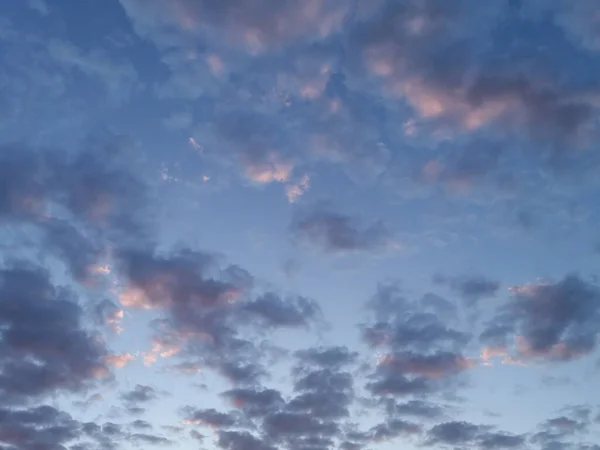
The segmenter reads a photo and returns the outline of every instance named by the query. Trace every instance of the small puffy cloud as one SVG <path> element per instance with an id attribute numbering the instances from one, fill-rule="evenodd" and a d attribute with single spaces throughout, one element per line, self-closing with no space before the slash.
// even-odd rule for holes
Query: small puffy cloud
<path id="1" fill-rule="evenodd" d="M 444 408 L 437 404 L 422 400 L 412 400 L 402 403 L 395 403 L 389 408 L 392 414 L 402 416 L 407 416 L 424 419 L 438 419 L 444 415 Z"/>
<path id="2" fill-rule="evenodd" d="M 264 160 L 249 160 L 243 161 L 244 168 L 247 178 L 256 183 L 262 184 L 266 184 L 274 182 L 286 182 L 289 178 L 293 169 L 293 165 L 289 162 L 281 161 L 276 157 L 270 157 Z"/>
<path id="3" fill-rule="evenodd" d="M 393 243 L 391 234 L 382 222 L 375 222 L 365 227 L 350 217 L 322 207 L 318 207 L 298 214 L 294 219 L 291 225 L 291 231 L 296 238 L 309 242 L 322 248 L 326 251 L 335 252 L 370 251 L 390 248 Z"/>
<path id="4" fill-rule="evenodd" d="M 600 288 L 574 275 L 571 275 L 556 283 L 540 283 L 513 287 L 511 301 L 499 310 L 494 319 L 490 321 L 481 336 L 483 342 L 496 347 L 510 348 L 513 344 L 516 358 L 524 360 L 567 361 L 590 353 L 597 347 L 598 321 L 600 314 Z"/>
<path id="5" fill-rule="evenodd" d="M 432 378 L 439 378 L 474 367 L 477 364 L 472 360 L 468 359 L 463 356 L 449 352 L 440 352 L 428 354 L 417 354 L 409 352 L 395 354 L 388 354 L 379 359 L 378 365 L 383 370 L 427 377 Z"/>
<path id="6" fill-rule="evenodd" d="M 123 368 L 131 361 L 135 360 L 135 356 L 129 353 L 123 353 L 119 354 L 106 355 L 105 359 L 106 363 L 117 368 Z"/>
<path id="7" fill-rule="evenodd" d="M 371 439 L 376 442 L 387 441 L 400 436 L 409 436 L 421 433 L 422 429 L 420 425 L 400 419 L 391 419 L 384 423 L 373 427 L 370 431 Z"/>
<path id="8" fill-rule="evenodd" d="M 309 188 L 310 184 L 310 178 L 308 175 L 304 175 L 301 179 L 296 182 L 291 183 L 286 186 L 286 194 L 289 202 L 292 203 L 296 202 Z"/>
<path id="9" fill-rule="evenodd" d="M 227 450 L 275 450 L 275 447 L 269 444 L 246 431 L 220 431 L 218 437 L 217 445 L 222 449 Z"/>
<path id="10" fill-rule="evenodd" d="M 283 299 L 273 293 L 267 293 L 244 304 L 241 310 L 254 317 L 266 326 L 283 327 L 289 327 L 306 326 L 315 320 L 315 318 L 320 315 L 320 309 L 318 305 L 314 300 L 300 296 L 292 298 Z"/>
<path id="11" fill-rule="evenodd" d="M 244 413 L 250 417 L 262 417 L 281 408 L 286 404 L 280 392 L 272 389 L 265 389 L 261 390 L 246 388 L 238 388 L 221 393 L 221 395 L 226 399 L 230 400 L 233 405 L 241 409 Z"/>
<path id="12" fill-rule="evenodd" d="M 213 428 L 222 429 L 232 428 L 238 424 L 238 419 L 230 414 L 219 412 L 214 409 L 199 409 L 187 408 L 183 423 L 187 425 L 201 425 Z"/>
<path id="13" fill-rule="evenodd" d="M 351 351 L 346 347 L 337 346 L 333 347 L 316 347 L 296 352 L 296 357 L 304 364 L 311 364 L 325 368 L 337 368 L 353 364 L 357 360 L 359 355 L 358 352 Z"/>
<path id="14" fill-rule="evenodd" d="M 151 349 L 143 354 L 143 361 L 146 366 L 150 366 L 156 362 L 160 358 L 170 358 L 178 354 L 181 350 L 181 344 L 177 340 L 169 339 L 169 337 L 155 337 L 152 341 Z"/>
<path id="15" fill-rule="evenodd" d="M 154 445 L 172 445 L 174 442 L 162 436 L 155 435 L 144 433 L 134 433 L 127 437 L 128 440 L 137 444 Z"/>
<path id="16" fill-rule="evenodd" d="M 492 427 L 474 424 L 462 421 L 454 421 L 438 424 L 431 428 L 427 433 L 426 445 L 434 447 L 439 446 L 453 447 L 458 446 L 472 446 L 482 448 L 507 449 L 516 449 L 521 448 L 525 443 L 525 437 L 521 435 L 517 435 L 501 432 L 494 431 Z"/>
<path id="17" fill-rule="evenodd" d="M 123 310 L 110 300 L 105 299 L 93 307 L 95 318 L 99 323 L 112 329 L 114 333 L 118 334 L 123 331 L 122 322 L 124 315 Z"/>
<path id="18" fill-rule="evenodd" d="M 380 286 L 368 306 L 372 313 L 372 320 L 361 325 L 364 340 L 370 346 L 381 353 L 371 373 L 366 387 L 372 393 L 378 396 L 390 395 L 400 397 L 410 395 L 418 395 L 445 389 L 453 384 L 461 374 L 476 363 L 462 354 L 470 340 L 469 334 L 450 327 L 447 319 L 453 316 L 445 317 L 440 310 L 432 312 L 419 301 L 412 301 L 404 297 L 399 287 L 393 284 Z"/>
<path id="19" fill-rule="evenodd" d="M 475 305 L 482 300 L 496 295 L 500 287 L 500 283 L 496 281 L 487 278 L 481 275 L 466 275 L 468 276 L 445 277 L 439 276 L 434 280 L 440 283 L 448 284 L 451 289 L 462 297 L 468 306 L 472 306 Z"/>
<path id="20" fill-rule="evenodd" d="M 129 391 L 122 394 L 121 397 L 125 402 L 130 403 L 145 403 L 157 399 L 158 395 L 155 389 L 149 386 L 141 385 L 136 385 L 133 389 Z"/>

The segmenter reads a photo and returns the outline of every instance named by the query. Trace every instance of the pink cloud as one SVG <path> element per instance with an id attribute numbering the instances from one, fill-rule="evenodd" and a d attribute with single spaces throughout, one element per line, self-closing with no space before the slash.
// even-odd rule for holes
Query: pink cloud
<path id="1" fill-rule="evenodd" d="M 117 354 L 109 355 L 105 357 L 105 362 L 109 365 L 113 366 L 117 368 L 124 368 L 127 364 L 136 359 L 133 355 L 129 353 L 123 353 L 121 354 Z"/>

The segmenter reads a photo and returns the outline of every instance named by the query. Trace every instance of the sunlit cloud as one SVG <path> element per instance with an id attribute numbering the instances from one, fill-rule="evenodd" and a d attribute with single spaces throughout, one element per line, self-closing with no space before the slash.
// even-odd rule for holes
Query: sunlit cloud
<path id="1" fill-rule="evenodd" d="M 181 350 L 180 344 L 173 342 L 168 342 L 161 339 L 155 338 L 153 340 L 151 349 L 147 352 L 143 354 L 143 361 L 146 366 L 150 366 L 157 362 L 158 358 L 164 358 L 162 359 L 170 358 L 178 354 Z"/>
<path id="2" fill-rule="evenodd" d="M 308 175 L 304 175 L 298 182 L 289 184 L 286 187 L 286 194 L 289 202 L 292 203 L 296 202 L 309 188 L 310 184 L 310 178 Z"/>
<path id="3" fill-rule="evenodd" d="M 130 353 L 123 353 L 121 354 L 116 354 L 105 356 L 106 363 L 117 368 L 123 368 L 127 366 L 131 362 L 135 360 L 135 356 Z"/>
<path id="4" fill-rule="evenodd" d="M 292 163 L 286 161 L 278 160 L 275 156 L 265 161 L 246 161 L 244 164 L 244 169 L 247 177 L 254 182 L 261 184 L 266 184 L 274 182 L 278 182 L 282 183 L 288 180 L 291 175 L 293 168 Z"/>

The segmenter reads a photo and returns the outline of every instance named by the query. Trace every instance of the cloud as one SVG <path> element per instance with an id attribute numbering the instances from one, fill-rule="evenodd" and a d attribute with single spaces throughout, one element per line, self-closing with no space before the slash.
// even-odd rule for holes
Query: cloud
<path id="1" fill-rule="evenodd" d="M 316 347 L 304 350 L 300 350 L 296 352 L 296 357 L 304 364 L 312 364 L 327 369 L 338 369 L 344 366 L 352 364 L 358 359 L 359 354 L 350 350 L 346 347 L 338 346 L 332 347 Z"/>
<path id="2" fill-rule="evenodd" d="M 247 160 L 243 161 L 244 169 L 247 177 L 254 182 L 261 184 L 265 184 L 275 182 L 286 182 L 290 176 L 293 168 L 292 163 L 277 160 L 277 157 L 270 156 L 265 160 Z"/>
<path id="3" fill-rule="evenodd" d="M 220 431 L 217 444 L 219 447 L 225 450 L 274 450 L 276 448 L 264 442 L 248 432 L 226 431 Z"/>
<path id="4" fill-rule="evenodd" d="M 167 5 L 155 0 L 148 4 L 138 0 L 120 0 L 123 6 L 141 34 L 147 35 L 159 42 L 168 37 L 169 30 L 174 26 L 181 39 L 194 38 L 203 30 L 212 42 L 233 46 L 238 46 L 253 53 L 265 51 L 278 46 L 298 40 L 308 40 L 317 37 L 326 37 L 339 29 L 350 6 L 348 1 L 311 0 L 300 5 L 295 2 L 286 0 L 277 4 L 275 8 L 267 1 L 252 2 L 247 0 L 238 0 L 226 5 L 217 5 L 209 1 L 176 0 Z"/>
<path id="5" fill-rule="evenodd" d="M 286 404 L 280 392 L 273 389 L 262 389 L 264 390 L 238 388 L 226 391 L 220 394 L 225 398 L 230 400 L 234 406 L 241 409 L 248 417 L 263 417 L 272 412 L 280 409 Z"/>
<path id="6" fill-rule="evenodd" d="M 127 364 L 135 359 L 135 356 L 129 353 L 123 353 L 121 354 L 117 354 L 107 355 L 105 358 L 106 363 L 117 368 L 124 368 Z"/>
<path id="7" fill-rule="evenodd" d="M 506 130 L 516 127 L 537 139 L 568 140 L 575 139 L 592 117 L 593 106 L 585 97 L 586 88 L 567 86 L 543 71 L 542 63 L 525 68 L 517 64 L 519 57 L 511 53 L 513 64 L 503 64 L 494 57 L 482 58 L 502 43 L 498 40 L 509 39 L 510 32 L 496 35 L 491 33 L 507 18 L 498 12 L 502 5 L 480 5 L 474 7 L 458 4 L 440 6 L 429 1 L 416 4 L 398 4 L 394 2 L 384 2 L 384 6 L 352 31 L 351 45 L 356 49 L 367 74 L 380 80 L 375 86 L 382 86 L 386 93 L 404 98 L 421 120 L 438 122 L 460 130 L 471 131 L 493 123 Z M 546 38 L 558 41 L 561 37 L 545 34 Z M 515 31 L 525 25 L 516 22 Z M 489 42 L 490 46 L 484 49 L 483 42 Z"/>
<path id="8" fill-rule="evenodd" d="M 427 354 L 417 354 L 410 352 L 403 352 L 405 353 L 388 354 L 382 357 L 378 363 L 381 369 L 388 371 L 421 376 L 432 378 L 439 378 L 471 368 L 475 366 L 475 362 L 464 357 L 450 352 L 439 352 Z"/>
<path id="9" fill-rule="evenodd" d="M 303 412 L 314 418 L 318 418 L 324 420 L 340 418 L 349 416 L 349 407 L 354 399 L 353 378 L 350 373 L 328 369 L 318 369 L 303 374 L 295 382 L 294 389 L 298 394 L 288 402 L 287 410 L 297 412 Z"/>
<path id="10" fill-rule="evenodd" d="M 313 300 L 308 298 L 302 297 L 289 298 L 284 300 L 277 295 L 270 292 L 259 297 L 244 304 L 242 308 L 243 311 L 255 317 L 266 326 L 285 327 L 307 326 L 312 322 L 320 315 L 320 309 L 317 303 Z"/>
<path id="11" fill-rule="evenodd" d="M 39 13 L 43 15 L 47 15 L 49 13 L 49 9 L 47 5 L 44 0 L 28 0 L 27 3 L 29 7 L 33 9 Z"/>
<path id="12" fill-rule="evenodd" d="M 281 412 L 277 412 L 266 417 L 263 425 L 265 433 L 276 441 L 284 442 L 289 441 L 293 443 L 295 441 L 301 441 L 309 437 L 320 437 L 329 438 L 337 435 L 339 431 L 337 426 L 333 423 L 322 421 L 308 414 L 303 413 Z"/>
<path id="13" fill-rule="evenodd" d="M 238 424 L 238 420 L 232 415 L 216 411 L 215 409 L 198 409 L 188 408 L 184 420 L 184 424 L 197 425 L 203 425 L 209 427 L 220 428 L 228 428 L 236 426 Z"/>
<path id="14" fill-rule="evenodd" d="M 217 256 L 204 252 L 185 250 L 162 254 L 147 249 L 121 252 L 117 257 L 127 287 L 120 297 L 122 305 L 133 308 L 154 309 L 166 313 L 167 320 L 154 339 L 159 345 L 156 351 L 150 351 L 148 363 L 163 355 L 198 358 L 191 362 L 217 371 L 234 383 L 252 383 L 266 373 L 260 362 L 264 355 L 247 336 L 270 329 L 306 326 L 314 323 L 320 318 L 319 306 L 311 299 L 299 296 L 284 297 L 272 292 L 253 295 L 254 278 L 247 271 L 235 265 L 220 267 Z M 173 350 L 165 354 L 163 343 Z"/>
<path id="15" fill-rule="evenodd" d="M 565 361 L 577 358 L 590 353 L 596 348 L 598 331 L 597 320 L 600 313 L 600 289 L 595 285 L 587 282 L 575 275 L 571 275 L 556 283 L 544 283 L 512 287 L 512 298 L 506 306 L 501 308 L 480 337 L 484 343 L 510 348 L 514 341 L 516 357 L 523 360 Z"/>
<path id="16" fill-rule="evenodd" d="M 370 432 L 374 441 L 378 442 L 395 438 L 399 436 L 408 436 L 421 433 L 421 426 L 417 424 L 398 419 L 392 419 L 385 423 L 375 426 Z"/>
<path id="17" fill-rule="evenodd" d="M 80 423 L 75 420 L 67 413 L 47 405 L 26 409 L 0 409 L 0 444 L 11 446 L 5 448 L 17 448 L 25 450 L 32 450 L 40 448 L 64 448 L 64 445 L 77 440 L 80 435 Z"/>
<path id="18" fill-rule="evenodd" d="M 301 179 L 296 182 L 286 185 L 286 194 L 290 203 L 294 203 L 309 189 L 310 183 L 310 178 L 308 175 L 304 175 Z"/>
<path id="19" fill-rule="evenodd" d="M 475 364 L 462 354 L 470 340 L 470 335 L 449 327 L 440 311 L 428 312 L 419 301 L 412 301 L 404 298 L 398 286 L 392 284 L 379 286 L 378 290 L 368 305 L 372 313 L 372 321 L 361 324 L 363 338 L 370 347 L 382 353 L 371 373 L 366 387 L 373 394 L 379 396 L 402 396 L 424 394 L 447 389 L 456 381 L 456 377 Z"/>
<path id="20" fill-rule="evenodd" d="M 99 141 L 89 141 L 86 150 L 73 154 L 46 149 L 34 150 L 22 145 L 3 146 L 0 150 L 0 170 L 4 182 L 0 190 L 0 222 L 32 225 L 38 230 L 41 237 L 40 250 L 63 261 L 75 279 L 83 283 L 97 283 L 100 274 L 94 269 L 103 265 L 108 255 L 108 248 L 126 239 L 133 240 L 130 233 L 137 232 L 142 240 L 146 224 L 140 213 L 145 207 L 145 187 L 127 168 L 128 141 L 117 138 L 107 138 Z"/>
<path id="21" fill-rule="evenodd" d="M 134 404 L 147 403 L 157 399 L 158 395 L 154 388 L 147 386 L 138 384 L 131 390 L 127 392 L 121 394 L 121 399 L 125 402 L 129 404 Z"/>
<path id="22" fill-rule="evenodd" d="M 593 51 L 598 51 L 600 44 L 600 33 L 597 26 L 595 13 L 596 11 L 594 2 L 589 0 L 584 0 L 576 3 L 559 1 L 550 2 L 532 1 L 521 6 L 522 14 L 532 17 L 537 17 L 544 14 L 551 13 L 555 20 L 556 24 L 563 28 L 569 38 L 576 44 Z"/>
<path id="23" fill-rule="evenodd" d="M 123 328 L 121 324 L 124 314 L 123 310 L 110 300 L 105 299 L 94 306 L 94 316 L 98 323 L 110 327 L 114 333 L 118 334 L 122 332 Z"/>
<path id="24" fill-rule="evenodd" d="M 494 297 L 501 286 L 497 281 L 491 280 L 481 275 L 468 275 L 470 276 L 444 277 L 437 277 L 435 281 L 449 285 L 451 289 L 461 296 L 468 306 L 474 306 L 482 300 L 486 298 Z"/>
<path id="25" fill-rule="evenodd" d="M 491 427 L 473 424 L 468 422 L 460 421 L 454 421 L 438 424 L 428 430 L 427 435 L 426 445 L 431 446 L 437 446 L 442 445 L 450 447 L 459 445 L 464 446 L 475 446 L 481 448 L 508 449 L 521 448 L 525 442 L 525 437 L 521 435 L 517 435 L 500 432 L 495 432 Z"/>
<path id="26" fill-rule="evenodd" d="M 575 447 L 587 448 L 586 444 L 584 440 L 593 428 L 593 423 L 591 420 L 591 408 L 583 405 L 572 407 L 561 408 L 560 415 L 553 417 L 538 424 L 536 432 L 532 434 L 530 441 L 533 443 L 545 448 L 577 448 Z M 591 444 L 588 444 L 592 448 Z"/>
<path id="27" fill-rule="evenodd" d="M 138 443 L 156 445 L 170 445 L 174 444 L 174 442 L 164 437 L 160 436 L 143 433 L 134 433 L 129 436 L 127 440 Z"/>
<path id="28" fill-rule="evenodd" d="M 225 448 L 237 448 L 242 445 L 247 445 L 253 448 L 271 448 L 280 445 L 298 449 L 327 448 L 332 446 L 336 437 L 341 437 L 345 434 L 342 430 L 343 426 L 350 417 L 350 409 L 355 400 L 354 386 L 354 376 L 350 371 L 346 371 L 347 366 L 354 364 L 356 355 L 341 347 L 315 347 L 300 351 L 295 354 L 295 360 L 298 364 L 291 367 L 293 383 L 291 395 L 285 396 L 278 390 L 259 387 L 237 388 L 223 392 L 221 395 L 232 403 L 249 423 L 245 426 L 245 420 L 236 419 L 237 428 L 248 428 L 248 431 L 230 430 L 234 421 L 227 419 L 213 425 L 219 428 L 219 445 Z M 223 416 L 219 413 L 219 418 L 232 417 L 231 413 Z M 214 415 L 214 411 L 204 413 Z"/>
<path id="29" fill-rule="evenodd" d="M 58 63 L 68 69 L 74 69 L 100 82 L 104 87 L 111 101 L 121 102 L 127 99 L 136 89 L 138 82 L 138 75 L 134 67 L 128 60 L 116 60 L 101 49 L 95 49 L 87 53 L 70 42 L 52 38 L 46 45 L 50 56 Z"/>
<path id="30" fill-rule="evenodd" d="M 434 403 L 422 400 L 411 400 L 404 403 L 394 403 L 391 407 L 392 413 L 402 416 L 408 416 L 425 419 L 437 419 L 443 416 L 444 412 L 444 408 Z"/>
<path id="31" fill-rule="evenodd" d="M 153 428 L 152 424 L 144 420 L 136 419 L 138 420 L 133 421 L 131 424 L 132 427 L 138 429 L 151 429 Z"/>
<path id="32" fill-rule="evenodd" d="M 4 331 L 0 337 L 0 395 L 3 404 L 22 403 L 61 391 L 81 391 L 95 384 L 98 379 L 105 378 L 111 374 L 105 362 L 107 351 L 104 343 L 85 329 L 83 323 L 83 310 L 76 301 L 75 295 L 66 288 L 56 287 L 50 282 L 48 273 L 42 269 L 25 265 L 1 268 L 0 274 L 0 328 Z"/>
<path id="33" fill-rule="evenodd" d="M 393 242 L 390 233 L 382 222 L 376 222 L 370 225 L 363 227 L 350 217 L 335 212 L 322 207 L 318 207 L 297 215 L 291 225 L 292 234 L 299 239 L 307 241 L 322 248 L 326 251 L 335 252 L 368 251 L 388 248 Z"/>
<path id="34" fill-rule="evenodd" d="M 432 313 L 423 310 L 420 302 L 410 300 L 404 297 L 399 287 L 393 284 L 379 286 L 376 293 L 368 304 L 374 316 L 374 321 L 361 326 L 365 341 L 373 347 L 386 346 L 399 349 L 412 349 L 418 351 L 431 351 L 435 349 L 452 349 L 461 348 L 469 342 L 470 337 L 467 333 L 455 329 L 448 326 L 442 315 L 438 312 Z"/>

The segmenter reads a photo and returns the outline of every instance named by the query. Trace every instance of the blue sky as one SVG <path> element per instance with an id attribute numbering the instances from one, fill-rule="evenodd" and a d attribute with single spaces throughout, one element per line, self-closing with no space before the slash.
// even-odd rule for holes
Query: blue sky
<path id="1" fill-rule="evenodd" d="M 598 196 L 600 192 L 600 7 L 595 0 L 220 0 L 4 0 L 0 6 L 0 450 L 100 450 L 150 448 L 246 450 L 411 449 L 510 450 L 599 450 L 600 241 Z"/>

